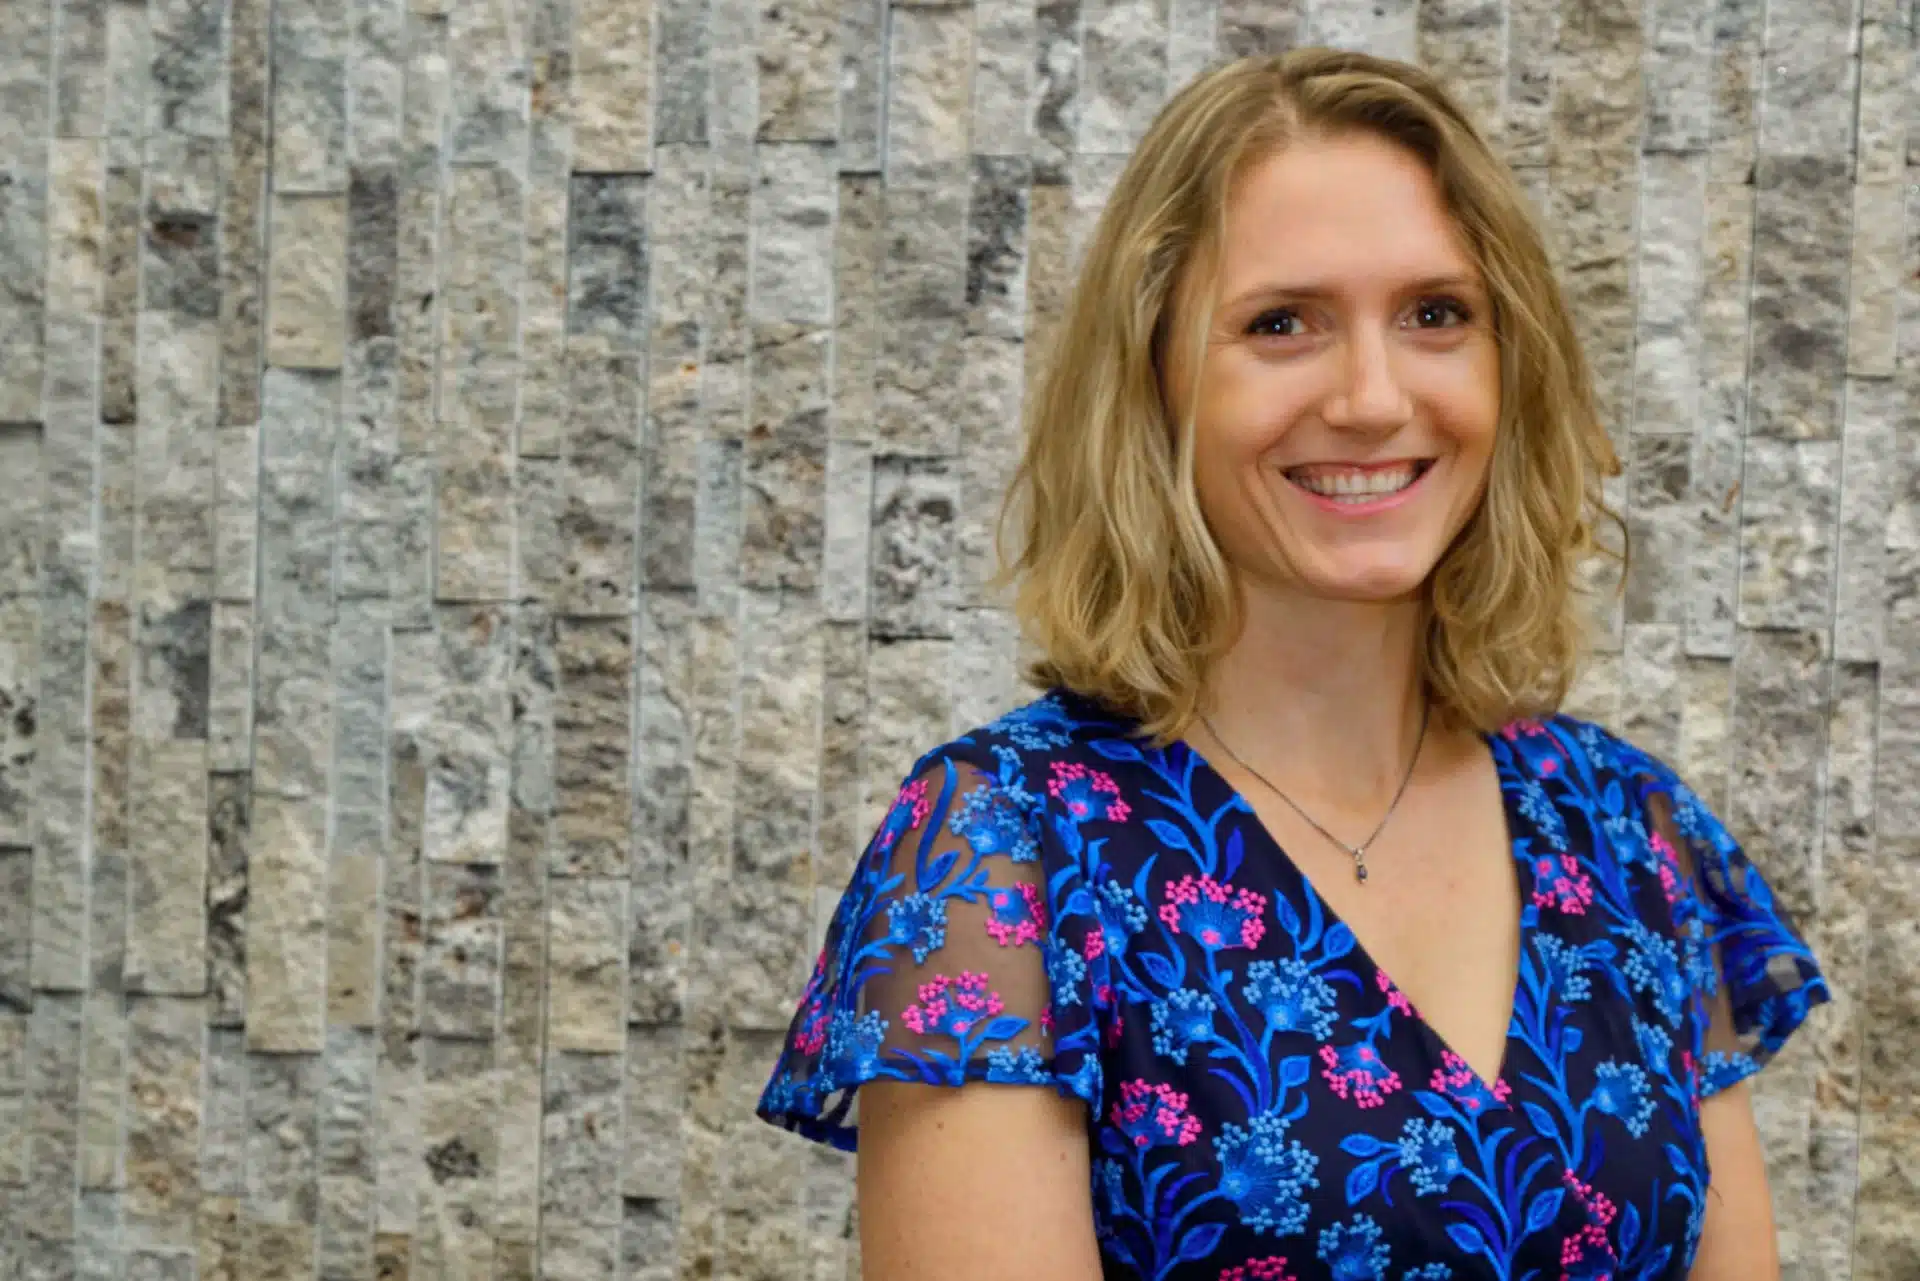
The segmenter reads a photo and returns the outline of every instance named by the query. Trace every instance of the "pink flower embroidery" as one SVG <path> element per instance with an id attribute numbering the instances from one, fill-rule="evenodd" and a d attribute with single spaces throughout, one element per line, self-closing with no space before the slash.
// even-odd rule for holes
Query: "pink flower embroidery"
<path id="1" fill-rule="evenodd" d="M 1531 902 L 1538 908 L 1558 910 L 1569 915 L 1582 915 L 1595 896 L 1591 880 L 1580 868 L 1578 860 L 1571 854 L 1543 855 L 1534 860 L 1535 886 L 1530 895 Z"/>
<path id="2" fill-rule="evenodd" d="M 1268 1256 L 1260 1259 L 1248 1259 L 1244 1264 L 1227 1267 L 1220 1272 L 1218 1281 L 1297 1281 L 1293 1274 L 1285 1270 L 1286 1258 L 1279 1256 Z"/>
<path id="3" fill-rule="evenodd" d="M 1323 1064 L 1322 1073 L 1335 1095 L 1343 1099 L 1351 1098 L 1358 1107 L 1364 1109 L 1383 1105 L 1386 1096 L 1402 1087 L 1398 1073 L 1386 1067 L 1370 1042 L 1359 1042 L 1337 1049 L 1330 1045 L 1321 1045 L 1319 1055 Z"/>
<path id="4" fill-rule="evenodd" d="M 1376 985 L 1385 996 L 1390 1007 L 1409 1017 L 1415 1017 L 1415 1013 L 1408 998 L 1394 984 L 1384 971 L 1376 970 Z"/>
<path id="5" fill-rule="evenodd" d="M 1121 1083 L 1121 1100 L 1114 1104 L 1110 1112 L 1110 1121 L 1140 1148 L 1166 1143 L 1185 1147 L 1198 1139 L 1201 1129 L 1200 1121 L 1186 1113 L 1189 1097 L 1165 1084 L 1152 1084 L 1142 1079 Z"/>
<path id="6" fill-rule="evenodd" d="M 1434 1070 L 1430 1083 L 1431 1089 L 1451 1099 L 1471 1115 L 1478 1115 L 1490 1108 L 1506 1104 L 1511 1094 L 1511 1086 L 1503 1080 L 1496 1079 L 1490 1087 L 1454 1051 L 1443 1051 L 1443 1067 Z"/>
<path id="7" fill-rule="evenodd" d="M 918 988 L 918 1002 L 902 1012 L 901 1022 L 916 1034 L 965 1037 L 979 1020 L 1002 1013 L 1004 1005 L 999 994 L 990 990 L 988 977 L 983 973 L 967 971 L 956 976 L 940 975 Z"/>
<path id="8" fill-rule="evenodd" d="M 989 891 L 990 914 L 985 924 L 986 931 L 1002 947 L 1015 946 L 1039 941 L 1046 918 L 1046 908 L 1037 886 L 1022 881 L 1016 887 L 998 888 Z"/>
<path id="9" fill-rule="evenodd" d="M 1251 949 L 1257 946 L 1264 933 L 1265 897 L 1255 891 L 1223 885 L 1209 876 L 1194 877 L 1189 875 L 1167 884 L 1159 916 L 1175 932 L 1195 938 L 1208 952 L 1237 946 Z"/>
<path id="10" fill-rule="evenodd" d="M 1607 1230 L 1617 1215 L 1617 1207 L 1606 1196 L 1580 1180 L 1569 1170 L 1562 1175 L 1563 1182 L 1586 1211 L 1588 1222 L 1579 1232 L 1563 1240 L 1561 1260 L 1564 1271 L 1562 1281 L 1574 1281 L 1574 1268 L 1579 1265 L 1579 1277 L 1610 1276 L 1619 1260 L 1608 1239 Z"/>
<path id="11" fill-rule="evenodd" d="M 1113 822 L 1124 822 L 1130 813 L 1130 806 L 1120 796 L 1120 788 L 1111 776 L 1103 771 L 1094 770 L 1079 762 L 1053 761 L 1051 765 L 1051 778 L 1048 784 L 1049 794 L 1063 801 L 1074 818 L 1081 821 L 1100 818 Z"/>

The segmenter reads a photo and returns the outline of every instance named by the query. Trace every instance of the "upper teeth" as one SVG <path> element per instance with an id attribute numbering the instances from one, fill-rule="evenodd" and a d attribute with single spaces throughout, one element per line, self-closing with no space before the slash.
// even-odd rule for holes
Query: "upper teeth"
<path id="1" fill-rule="evenodd" d="M 1350 470 L 1301 472 L 1293 474 L 1292 479 L 1302 487 L 1321 495 L 1333 497 L 1352 496 L 1375 496 L 1394 493 L 1410 485 L 1418 474 L 1414 464 L 1408 463 L 1397 467 L 1367 471 Z"/>

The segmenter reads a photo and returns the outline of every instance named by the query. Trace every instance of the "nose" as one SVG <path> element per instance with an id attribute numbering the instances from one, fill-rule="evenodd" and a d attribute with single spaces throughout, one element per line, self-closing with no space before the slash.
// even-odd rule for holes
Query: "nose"
<path id="1" fill-rule="evenodd" d="M 1338 382 L 1323 406 L 1323 417 L 1330 427 L 1358 432 L 1388 432 L 1402 427 L 1412 415 L 1412 400 L 1396 375 L 1389 343 L 1384 336 L 1368 326 L 1349 331 L 1342 354 Z"/>

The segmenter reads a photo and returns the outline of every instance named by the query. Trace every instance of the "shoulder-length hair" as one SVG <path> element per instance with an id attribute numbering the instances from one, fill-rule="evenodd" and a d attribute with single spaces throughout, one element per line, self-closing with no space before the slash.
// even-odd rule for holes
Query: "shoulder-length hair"
<path id="1" fill-rule="evenodd" d="M 1195 492 L 1192 405 L 1177 414 L 1166 403 L 1160 367 L 1167 342 L 1189 342 L 1197 364 L 1213 320 L 1227 199 L 1248 167 L 1295 140 L 1365 131 L 1402 145 L 1426 162 L 1491 295 L 1501 371 L 1501 409 L 1486 495 L 1428 580 L 1424 680 L 1439 716 L 1484 731 L 1559 707 L 1576 674 L 1587 631 L 1578 580 L 1602 518 L 1626 532 L 1601 495 L 1602 477 L 1619 474 L 1567 305 L 1519 186 L 1451 96 L 1420 68 L 1356 52 L 1304 49 L 1220 65 L 1167 102 L 1126 165 L 1098 221 L 1026 407 L 1026 444 L 996 523 L 997 588 L 1018 580 L 1014 607 L 1032 655 L 1022 674 L 1038 688 L 1065 687 L 1132 718 L 1155 743 L 1168 744 L 1197 716 L 1205 675 L 1236 638 L 1243 621 L 1228 567 L 1201 513 Z M 1200 300 L 1187 333 L 1169 333 L 1176 289 Z M 1019 522 L 1018 553 L 1007 557 L 1008 525 Z"/>

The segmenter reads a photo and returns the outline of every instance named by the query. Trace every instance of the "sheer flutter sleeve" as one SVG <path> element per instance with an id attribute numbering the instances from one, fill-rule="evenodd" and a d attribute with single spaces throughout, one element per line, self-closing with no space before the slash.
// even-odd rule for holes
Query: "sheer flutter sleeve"
<path id="1" fill-rule="evenodd" d="M 870 841 L 840 902 L 758 1109 L 761 1118 L 849 1151 L 856 1145 L 855 1090 L 878 1078 L 958 1088 L 973 1081 L 1049 1087 L 1097 1105 L 1101 1089 L 1087 955 L 1087 914 L 1075 910 L 1086 899 L 1077 874 L 1045 840 L 1045 792 L 1029 788 L 1012 754 L 968 759 L 936 751 L 906 780 Z"/>
<path id="2" fill-rule="evenodd" d="M 1703 1058 L 1699 1065 L 1702 1097 L 1710 1096 L 1756 1073 L 1782 1048 L 1813 1007 L 1829 999 L 1828 987 L 1814 956 L 1759 871 L 1730 832 L 1685 784 L 1657 762 L 1649 762 L 1640 775 L 1650 834 L 1672 881 L 1668 895 L 1673 904 L 1686 983 L 1704 1011 Z"/>

